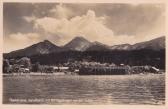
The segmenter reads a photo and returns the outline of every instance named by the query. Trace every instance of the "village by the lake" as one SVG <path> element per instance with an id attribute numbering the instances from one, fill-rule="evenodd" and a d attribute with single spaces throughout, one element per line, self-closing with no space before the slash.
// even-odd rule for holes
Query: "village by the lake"
<path id="1" fill-rule="evenodd" d="M 133 66 L 125 65 L 121 63 L 120 65 L 115 65 L 114 63 L 110 64 L 108 63 L 90 62 L 84 61 L 82 62 L 78 61 L 72 62 L 68 62 L 63 64 L 55 65 L 40 65 L 38 62 L 34 64 L 31 64 L 31 60 L 27 57 L 23 57 L 23 58 L 17 60 L 13 59 L 8 59 L 10 60 L 5 59 L 3 62 L 3 69 L 4 75 L 22 75 L 26 74 L 39 75 L 45 75 L 49 74 L 60 75 L 122 75 L 141 74 L 161 74 L 166 72 L 163 70 L 161 70 L 153 66 L 148 65 L 142 66 Z"/>

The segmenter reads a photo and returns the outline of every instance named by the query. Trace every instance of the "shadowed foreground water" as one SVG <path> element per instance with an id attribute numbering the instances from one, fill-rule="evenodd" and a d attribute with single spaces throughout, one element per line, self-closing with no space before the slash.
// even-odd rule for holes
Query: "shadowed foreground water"
<path id="1" fill-rule="evenodd" d="M 162 74 L 154 75 L 130 75 L 96 76 L 55 76 L 51 75 L 43 76 L 33 76 L 29 75 L 19 76 L 3 76 L 3 103 L 6 104 L 152 104 L 157 105 L 165 103 L 165 76 Z"/>

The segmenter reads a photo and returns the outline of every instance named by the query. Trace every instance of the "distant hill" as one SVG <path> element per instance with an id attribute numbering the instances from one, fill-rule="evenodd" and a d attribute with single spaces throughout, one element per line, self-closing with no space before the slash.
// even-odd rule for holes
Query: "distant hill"
<path id="1" fill-rule="evenodd" d="M 132 45 L 130 49 L 133 50 L 147 49 L 158 50 L 165 49 L 165 36 L 160 37 L 155 39 L 153 39 L 149 41 L 139 43 Z"/>
<path id="2" fill-rule="evenodd" d="M 151 39 L 153 40 L 143 42 L 137 43 L 133 45 L 128 44 L 124 44 L 111 46 L 111 50 L 138 50 L 145 49 L 156 50 L 160 50 L 165 49 L 165 36 L 160 37 L 155 39 Z"/>

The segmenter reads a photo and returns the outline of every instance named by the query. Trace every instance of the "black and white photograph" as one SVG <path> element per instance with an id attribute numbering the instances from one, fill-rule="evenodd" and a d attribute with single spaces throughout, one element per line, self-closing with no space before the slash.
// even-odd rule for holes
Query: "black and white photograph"
<path id="1" fill-rule="evenodd" d="M 3 2 L 3 40 L 2 79 L 3 84 L 2 91 L 2 104 L 14 104 L 57 105 L 139 105 L 164 106 L 166 103 L 165 81 L 166 65 L 166 6 L 164 3 L 81 3 L 75 2 L 71 3 L 47 2 L 43 3 L 37 2 Z"/>

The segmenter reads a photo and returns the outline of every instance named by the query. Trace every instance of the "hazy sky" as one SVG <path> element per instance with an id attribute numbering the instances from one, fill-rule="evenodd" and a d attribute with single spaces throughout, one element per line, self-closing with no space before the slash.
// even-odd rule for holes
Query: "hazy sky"
<path id="1" fill-rule="evenodd" d="M 114 4 L 110 3 L 102 4 L 75 4 L 43 3 L 4 3 L 3 7 L 4 17 L 4 52 L 8 52 L 19 49 L 24 48 L 33 44 L 47 39 L 56 44 L 57 45 L 63 45 L 77 36 L 81 36 L 91 41 L 98 41 L 105 44 L 109 45 L 113 45 L 125 43 L 133 44 L 139 42 L 148 40 L 159 37 L 165 34 L 165 5 L 163 4 Z"/>

